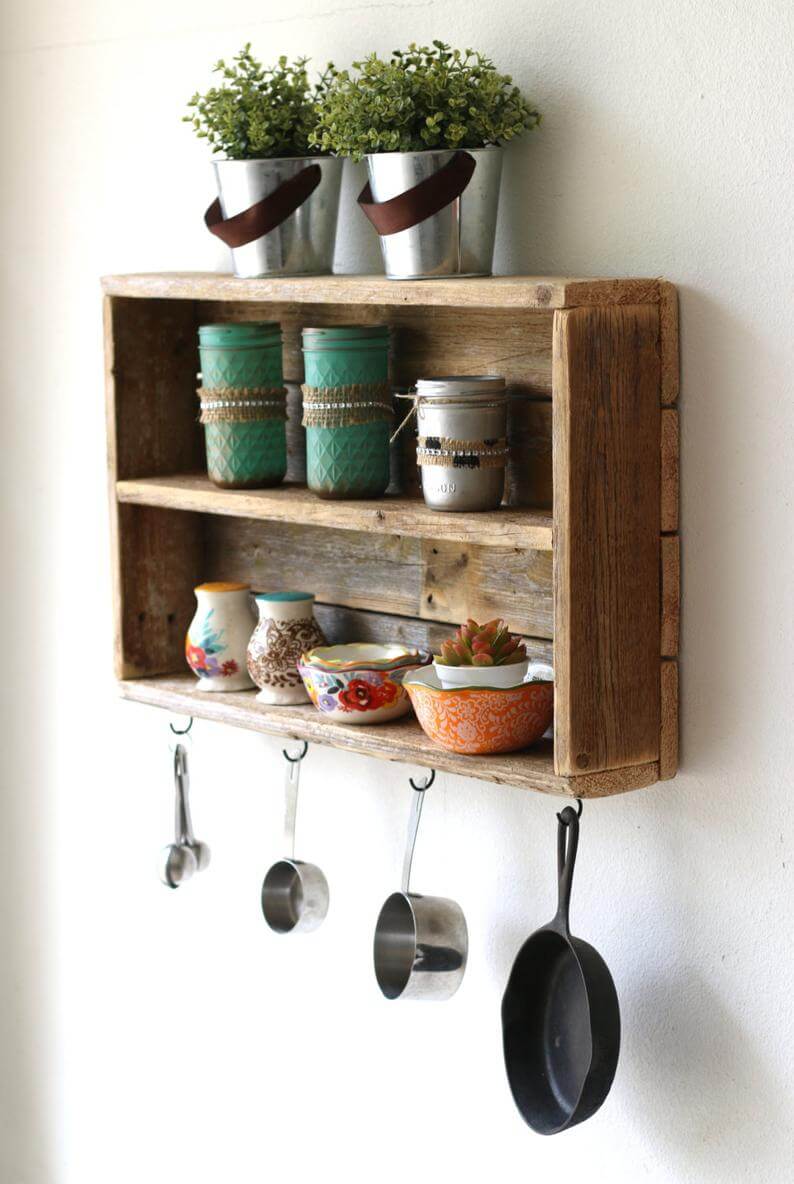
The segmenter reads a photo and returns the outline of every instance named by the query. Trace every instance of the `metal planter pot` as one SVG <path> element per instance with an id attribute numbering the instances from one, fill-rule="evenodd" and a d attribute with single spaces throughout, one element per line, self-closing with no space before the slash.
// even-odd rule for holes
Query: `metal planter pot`
<path id="1" fill-rule="evenodd" d="M 312 157 L 213 161 L 219 196 L 204 216 L 208 228 L 231 248 L 235 275 L 242 279 L 270 275 L 326 275 L 332 271 L 343 161 L 333 157 Z"/>
<path id="2" fill-rule="evenodd" d="M 386 277 L 400 279 L 491 275 L 502 165 L 502 150 L 497 147 L 461 151 L 450 150 L 371 154 L 366 157 L 369 182 L 358 201 L 379 232 Z"/>

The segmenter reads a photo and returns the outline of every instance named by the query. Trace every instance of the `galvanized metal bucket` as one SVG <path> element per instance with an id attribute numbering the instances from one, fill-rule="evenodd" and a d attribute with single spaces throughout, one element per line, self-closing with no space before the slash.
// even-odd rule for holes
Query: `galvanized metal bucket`
<path id="1" fill-rule="evenodd" d="M 243 279 L 269 275 L 326 275 L 332 271 L 343 160 L 333 157 L 312 157 L 213 161 L 219 197 L 205 213 L 207 227 L 231 248 L 235 275 Z"/>
<path id="2" fill-rule="evenodd" d="M 507 402 L 504 377 L 499 376 L 458 376 L 418 381 L 415 395 L 418 429 L 417 461 L 420 467 L 424 500 L 430 509 L 446 511 L 485 511 L 497 509 L 502 501 L 505 479 L 505 467 L 509 452 L 506 437 Z"/>
<path id="3" fill-rule="evenodd" d="M 390 279 L 478 276 L 491 275 L 502 165 L 502 150 L 497 147 L 461 151 L 449 150 L 373 154 L 366 156 L 369 184 L 359 197 L 359 204 L 378 231 L 386 274 Z"/>

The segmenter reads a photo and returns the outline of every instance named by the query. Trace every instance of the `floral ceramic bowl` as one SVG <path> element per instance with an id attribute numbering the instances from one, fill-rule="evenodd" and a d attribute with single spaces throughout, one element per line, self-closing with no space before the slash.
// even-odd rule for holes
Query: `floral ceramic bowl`
<path id="1" fill-rule="evenodd" d="M 417 669 L 417 665 L 388 670 L 363 668 L 328 670 L 309 664 L 304 657 L 297 666 L 311 700 L 324 717 L 335 722 L 357 725 L 382 723 L 399 718 L 410 710 L 411 703 L 402 684 L 405 675 Z"/>
<path id="2" fill-rule="evenodd" d="M 425 659 L 418 650 L 397 644 L 357 643 L 315 647 L 303 655 L 302 661 L 308 665 L 331 671 L 369 669 L 392 669 L 404 666 L 425 664 Z"/>
<path id="3" fill-rule="evenodd" d="M 409 695 L 421 727 L 431 739 L 445 749 L 464 754 L 489 754 L 515 751 L 525 748 L 539 740 L 552 722 L 555 685 L 550 681 L 536 681 L 509 688 L 464 687 L 444 689 L 434 669 L 416 669 L 406 675 L 404 689 Z"/>

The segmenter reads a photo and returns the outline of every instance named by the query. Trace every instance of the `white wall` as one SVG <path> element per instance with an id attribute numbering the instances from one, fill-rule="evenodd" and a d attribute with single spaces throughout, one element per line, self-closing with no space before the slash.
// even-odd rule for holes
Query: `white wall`
<path id="1" fill-rule="evenodd" d="M 0 1184 L 121 1184 L 274 1180 L 429 1181 L 544 1178 L 628 1184 L 783 1184 L 792 1178 L 792 639 L 794 408 L 792 401 L 792 14 L 787 2 L 513 0 L 334 4 L 332 0 L 101 3 L 97 0 L 16 0 L 2 15 L 3 202 L 2 219 L 3 658 L 0 829 Z M 179 119 L 186 96 L 208 80 L 208 65 L 249 38 L 264 57 L 302 53 L 346 63 L 356 54 L 438 36 L 484 48 L 515 75 L 546 113 L 541 132 L 510 150 L 496 264 L 501 271 L 665 275 L 681 285 L 683 334 L 684 770 L 675 782 L 585 807 L 574 907 L 574 927 L 604 952 L 620 989 L 624 1049 L 612 1096 L 594 1121 L 551 1141 L 531 1135 L 515 1113 L 502 1072 L 498 1003 L 520 940 L 552 913 L 554 801 L 443 775 L 427 803 L 415 884 L 459 899 L 471 925 L 471 965 L 462 990 L 448 1006 L 394 1006 L 381 1001 L 370 974 L 370 933 L 380 900 L 397 884 L 410 771 L 315 748 L 305 766 L 299 848 L 328 871 L 333 911 L 317 936 L 291 942 L 266 932 L 258 910 L 259 879 L 279 847 L 281 764 L 278 742 L 199 723 L 193 760 L 197 828 L 214 848 L 211 873 L 176 894 L 158 885 L 153 862 L 172 825 L 166 717 L 116 700 L 109 674 L 110 629 L 98 275 L 122 270 L 226 268 L 226 259 L 200 223 L 212 177 L 202 149 Z M 378 262 L 363 219 L 345 216 L 338 260 L 346 271 Z"/>

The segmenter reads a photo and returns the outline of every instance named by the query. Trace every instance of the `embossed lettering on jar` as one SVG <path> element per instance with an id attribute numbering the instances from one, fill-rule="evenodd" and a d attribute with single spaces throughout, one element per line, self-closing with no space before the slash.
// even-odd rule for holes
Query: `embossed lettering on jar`
<path id="1" fill-rule="evenodd" d="M 415 396 L 418 423 L 417 462 L 420 467 L 424 500 L 430 509 L 449 511 L 489 511 L 499 508 L 504 492 L 505 468 L 509 452 L 507 441 L 507 403 L 504 378 L 500 376 L 456 376 L 418 381 Z"/>

